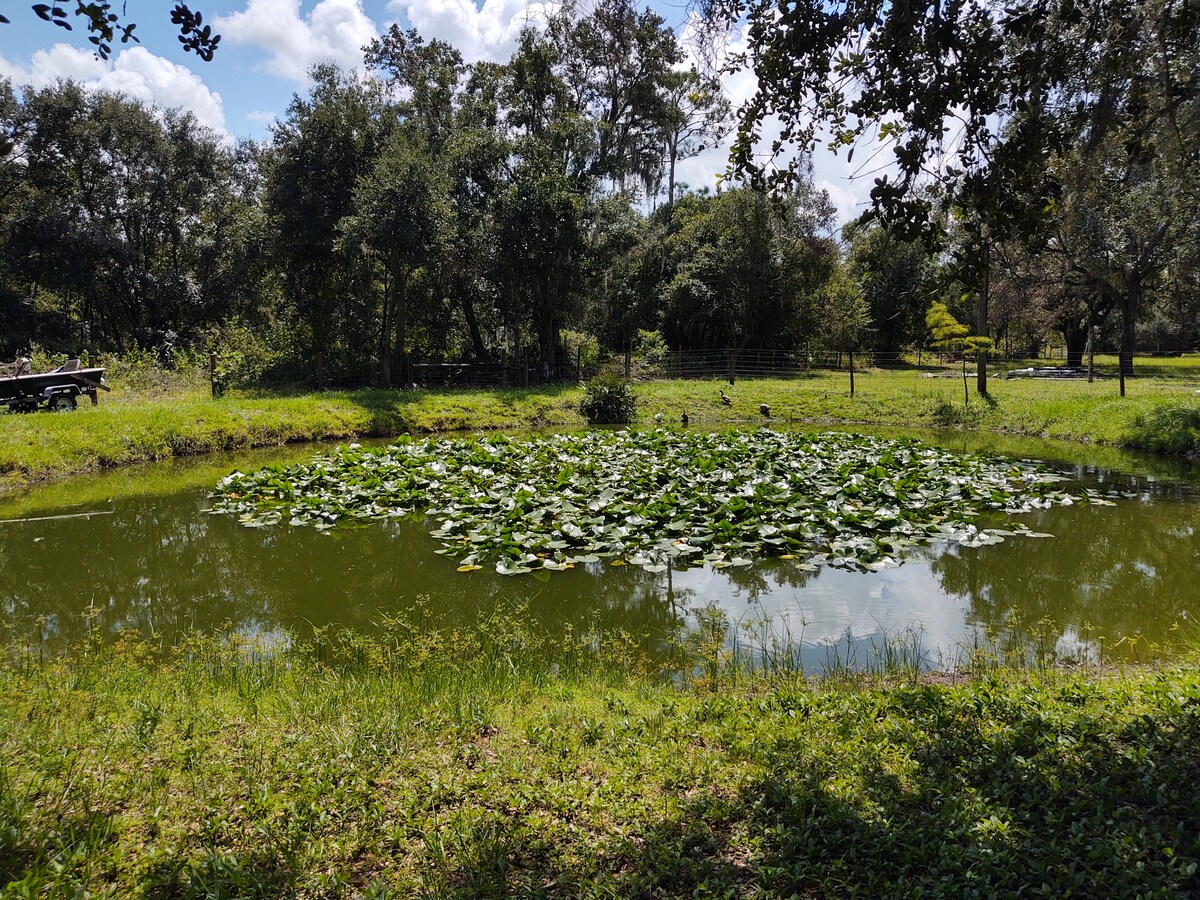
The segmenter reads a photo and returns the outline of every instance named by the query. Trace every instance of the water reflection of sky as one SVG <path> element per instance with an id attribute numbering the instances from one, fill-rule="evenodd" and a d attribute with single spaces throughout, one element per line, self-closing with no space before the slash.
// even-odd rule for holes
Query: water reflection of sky
<path id="1" fill-rule="evenodd" d="M 1189 634 L 1184 626 L 1200 617 L 1200 497 L 1188 481 L 1143 474 L 1127 476 L 1077 465 L 1068 472 L 1082 485 L 1117 485 L 1137 495 L 1112 507 L 1077 505 L 1023 516 L 1029 527 L 1056 535 L 1046 540 L 1013 538 L 992 547 L 929 548 L 899 567 L 871 573 L 824 568 L 810 572 L 789 561 L 768 560 L 747 568 L 683 570 L 661 575 L 599 562 L 537 581 L 531 577 L 503 578 L 486 570 L 461 576 L 419 524 L 399 523 L 318 533 L 307 529 L 247 529 L 204 512 L 204 493 L 219 476 L 215 471 L 150 490 L 128 471 L 80 484 L 78 497 L 54 487 L 32 491 L 6 514 L 47 515 L 103 509 L 105 517 L 0 524 L 0 624 L 17 645 L 71 643 L 94 623 L 110 633 L 132 628 L 170 640 L 189 629 L 230 630 L 271 643 L 286 633 L 332 622 L 366 627 L 381 614 L 411 609 L 420 597 L 443 619 L 460 622 L 503 605 L 522 603 L 550 630 L 589 623 L 625 629 L 652 642 L 685 620 L 680 614 L 712 603 L 740 624 L 771 622 L 775 632 L 806 644 L 805 663 L 822 664 L 822 648 L 898 635 L 918 635 L 925 660 L 938 665 L 983 634 L 1037 625 L 1059 653 L 1091 659 L 1134 634 L 1162 645 Z"/>

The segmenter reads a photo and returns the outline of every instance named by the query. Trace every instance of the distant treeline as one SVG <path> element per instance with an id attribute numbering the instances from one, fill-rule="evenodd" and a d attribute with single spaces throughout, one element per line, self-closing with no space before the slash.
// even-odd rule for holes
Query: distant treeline
<path id="1" fill-rule="evenodd" d="M 218 350 L 252 376 L 268 369 L 318 378 L 370 368 L 384 385 L 408 379 L 410 360 L 518 363 L 544 379 L 562 375 L 583 342 L 622 352 L 651 332 L 674 350 L 750 347 L 770 350 L 871 348 L 887 352 L 926 343 L 925 310 L 938 299 L 968 320 L 973 287 L 956 283 L 952 261 L 869 223 L 836 232 L 833 206 L 802 163 L 794 191 L 776 196 L 727 180 L 720 191 L 692 190 L 676 178 L 679 164 L 727 136 L 735 118 L 717 80 L 685 65 L 684 48 L 662 18 L 622 0 L 602 0 L 584 15 L 567 5 L 540 29 L 526 29 L 510 62 L 465 64 L 455 47 L 395 27 L 365 48 L 366 77 L 318 65 L 307 95 L 297 95 L 267 141 L 228 146 L 189 115 L 66 82 L 38 89 L 0 82 L 0 356 L 40 347 L 53 351 Z M 1000 245 L 993 252 L 989 331 L 998 344 L 1017 353 L 1064 341 L 1075 358 L 1082 354 L 1089 320 L 1096 325 L 1095 346 L 1115 346 L 1118 299 L 1076 279 L 1056 248 Z M 1146 277 L 1138 327 L 1141 346 L 1183 349 L 1200 340 L 1196 252 L 1182 245 Z"/>

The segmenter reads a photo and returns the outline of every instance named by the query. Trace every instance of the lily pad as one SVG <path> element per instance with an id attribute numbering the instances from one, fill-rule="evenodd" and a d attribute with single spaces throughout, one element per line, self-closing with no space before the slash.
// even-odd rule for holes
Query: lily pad
<path id="1" fill-rule="evenodd" d="M 1090 492 L 1078 497 L 1061 490 L 1061 477 L 1028 462 L 952 453 L 909 440 L 893 440 L 841 433 L 807 434 L 763 430 L 716 433 L 670 431 L 594 432 L 518 438 L 400 440 L 383 449 L 341 448 L 304 464 L 228 475 L 214 490 L 212 512 L 235 515 L 247 527 L 266 528 L 281 524 L 325 530 L 401 517 L 420 518 L 462 573 L 490 564 L 503 575 L 553 572 L 608 558 L 613 566 L 633 564 L 658 573 L 668 565 L 743 566 L 764 555 L 807 560 L 804 567 L 820 564 L 876 570 L 898 564 L 920 544 L 952 542 L 981 547 L 1014 536 L 1043 537 L 1027 526 L 1001 522 L 1001 517 L 1069 503 L 1112 503 Z"/>

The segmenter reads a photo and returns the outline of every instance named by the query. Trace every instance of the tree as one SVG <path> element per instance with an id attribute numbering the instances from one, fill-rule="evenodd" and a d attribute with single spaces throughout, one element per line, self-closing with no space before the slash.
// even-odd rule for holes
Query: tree
<path id="1" fill-rule="evenodd" d="M 827 345 L 839 352 L 854 352 L 871 326 L 870 312 L 864 293 L 857 282 L 842 265 L 838 265 L 817 294 L 818 307 L 821 313 L 820 333 Z"/>
<path id="2" fill-rule="evenodd" d="M 550 21 L 548 34 L 557 51 L 559 75 L 570 93 L 576 111 L 585 116 L 595 133 L 594 152 L 590 158 L 589 173 L 594 179 L 610 181 L 619 190 L 628 190 L 633 176 L 647 186 L 657 180 L 662 164 L 662 136 L 671 112 L 666 93 L 676 76 L 672 69 L 683 57 L 676 37 L 661 16 L 648 9 L 639 11 L 631 0 L 599 0 L 588 15 L 579 17 L 575 3 L 567 3 Z"/>
<path id="3" fill-rule="evenodd" d="M 582 218 L 585 201 L 545 145 L 528 138 L 517 147 L 518 158 L 498 199 L 495 215 L 499 251 L 496 262 L 496 275 L 510 328 L 519 340 L 523 322 L 531 320 L 538 344 L 543 376 L 548 379 L 555 377 L 559 331 L 563 324 L 565 307 L 576 290 L 580 272 L 578 263 L 582 252 Z"/>
<path id="4" fill-rule="evenodd" d="M 843 232 L 848 244 L 846 262 L 848 274 L 858 282 L 868 308 L 872 324 L 874 349 L 889 354 L 897 354 L 903 347 L 921 344 L 925 329 L 924 317 L 935 274 L 933 261 L 928 251 L 920 242 L 904 240 L 888 229 L 874 222 L 866 225 L 850 225 Z"/>
<path id="5" fill-rule="evenodd" d="M 461 54 L 448 43 L 435 39 L 427 44 L 415 29 L 404 31 L 393 23 L 384 38 L 372 40 L 363 50 L 367 65 L 384 72 L 391 86 L 402 91 L 403 95 L 392 111 L 408 126 L 410 142 L 420 139 L 427 153 L 433 156 L 440 154 L 454 127 L 455 102 L 465 70 Z"/>
<path id="6" fill-rule="evenodd" d="M 102 59 L 107 59 L 111 52 L 113 42 L 119 34 L 121 43 L 141 43 L 135 35 L 136 23 L 127 20 L 123 3 L 119 12 L 113 10 L 113 4 L 105 0 L 79 1 L 73 15 L 83 19 L 89 42 L 94 46 L 96 55 Z M 212 32 L 211 26 L 204 24 L 202 12 L 190 10 L 186 4 L 176 3 L 171 10 L 171 22 L 179 28 L 178 39 L 186 52 L 194 52 L 204 61 L 211 61 L 221 40 L 220 35 Z M 60 7 L 45 3 L 31 4 L 31 11 L 44 21 L 68 31 L 73 30 L 67 11 Z M 10 24 L 10 20 L 0 13 L 0 24 Z"/>
<path id="7" fill-rule="evenodd" d="M 820 312 L 815 298 L 833 271 L 838 256 L 833 242 L 818 233 L 833 213 L 824 194 L 812 188 L 806 196 L 773 197 L 744 186 L 713 197 L 686 196 L 671 208 L 672 235 L 667 239 L 673 274 L 663 289 L 663 331 L 670 345 L 692 348 L 749 347 L 791 349 L 814 337 L 820 330 Z"/>
<path id="8" fill-rule="evenodd" d="M 333 345 L 336 305 L 356 292 L 356 247 L 340 242 L 339 223 L 354 211 L 354 196 L 359 180 L 371 171 L 388 131 L 380 88 L 332 65 L 317 65 L 310 74 L 314 84 L 309 98 L 293 97 L 286 119 L 275 127 L 267 174 L 266 203 L 275 239 L 275 257 L 286 293 L 308 327 L 309 347 L 315 359 L 317 384 L 323 386 L 327 358 Z"/>
<path id="9" fill-rule="evenodd" d="M 827 128 L 834 147 L 851 148 L 870 134 L 891 145 L 893 172 L 876 178 L 868 215 L 897 227 L 906 238 L 921 235 L 931 247 L 943 247 L 946 236 L 924 184 L 937 182 L 941 207 L 963 212 L 971 239 L 962 243 L 957 276 L 974 290 L 985 282 L 990 246 L 1011 239 L 1045 241 L 1045 225 L 1070 185 L 1049 161 L 1079 146 L 1085 168 L 1099 162 L 1093 152 L 1111 141 L 1144 157 L 1166 137 L 1189 147 L 1178 159 L 1195 159 L 1195 110 L 1200 84 L 1195 76 L 1200 28 L 1200 6 L 1175 0 L 1092 0 L 1085 4 L 1017 0 L 1004 4 L 927 0 L 898 4 L 885 0 L 808 0 L 780 5 L 764 0 L 699 0 L 708 21 L 718 27 L 749 14 L 747 61 L 754 67 L 759 90 L 743 109 L 734 152 L 735 166 L 761 181 L 787 185 L 797 177 L 795 165 L 772 171 L 754 158 L 764 121 L 774 115 L 782 125 L 772 150 L 811 150 Z M 1126 297 L 1126 334 L 1131 335 L 1135 300 Z"/>
<path id="10" fill-rule="evenodd" d="M 969 393 L 966 364 L 967 356 L 974 353 L 977 359 L 993 346 L 990 338 L 972 335 L 969 328 L 958 321 L 943 302 L 935 301 L 930 307 L 926 317 L 926 323 L 933 339 L 932 344 L 934 348 L 958 354 L 961 358 L 964 389 L 964 404 L 969 406 Z"/>
<path id="11" fill-rule="evenodd" d="M 0 202 L 0 232 L 10 280 L 27 299 L 26 323 L 34 333 L 53 318 L 55 336 L 79 345 L 158 348 L 195 334 L 214 316 L 231 313 L 254 288 L 255 254 L 246 247 L 255 240 L 246 224 L 256 197 L 246 195 L 246 174 L 235 156 L 189 114 L 154 108 L 105 91 L 87 91 L 70 81 L 38 90 L 26 89 L 21 102 L 8 104 L 8 130 L 19 149 L 0 166 L 6 189 Z"/>
<path id="12" fill-rule="evenodd" d="M 674 204 L 676 184 L 676 166 L 679 161 L 693 157 L 726 135 L 732 126 L 732 106 L 724 96 L 718 80 L 704 77 L 694 67 L 684 71 L 675 70 L 669 73 L 665 81 L 666 107 L 662 127 L 667 165 L 667 204 Z"/>
<path id="13" fill-rule="evenodd" d="M 1090 324 L 1097 307 L 1118 309 L 1121 315 L 1120 369 L 1123 375 L 1131 374 L 1137 316 L 1155 283 L 1166 278 L 1175 261 L 1189 256 L 1200 243 L 1200 168 L 1194 159 L 1200 144 L 1177 140 L 1173 128 L 1156 128 L 1140 135 L 1124 128 L 1089 148 L 1085 146 L 1068 153 L 1070 177 L 1055 219 L 1057 227 L 1050 246 L 1066 260 L 1068 283 L 1083 296 Z M 1200 122 L 1200 102 L 1191 113 L 1194 122 Z"/>
<path id="14" fill-rule="evenodd" d="M 339 222 L 338 229 L 372 259 L 377 260 L 386 274 L 379 323 L 379 377 L 381 386 L 388 387 L 392 381 L 392 360 L 406 360 L 408 347 L 409 302 L 416 270 L 436 259 L 453 231 L 447 178 L 419 144 L 414 145 L 407 133 L 396 131 L 368 174 L 363 177 L 355 188 L 352 213 Z"/>

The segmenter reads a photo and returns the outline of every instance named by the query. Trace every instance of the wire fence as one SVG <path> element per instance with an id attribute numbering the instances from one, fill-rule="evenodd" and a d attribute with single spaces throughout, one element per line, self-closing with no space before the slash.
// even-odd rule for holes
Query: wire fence
<path id="1" fill-rule="evenodd" d="M 960 355 L 920 349 L 903 351 L 814 349 L 796 350 L 727 348 L 698 350 L 677 350 L 655 355 L 618 354 L 606 357 L 561 353 L 552 364 L 517 361 L 423 361 L 411 358 L 394 379 L 395 385 L 434 388 L 530 387 L 551 384 L 576 384 L 607 370 L 637 381 L 681 379 L 740 380 L 763 378 L 799 378 L 827 372 L 871 372 L 910 371 L 934 376 L 961 373 L 964 363 L 969 374 L 977 367 L 973 357 L 964 361 Z M 1117 378 L 1118 360 L 1116 353 L 1097 353 L 1091 358 L 1057 348 L 1042 356 L 989 353 L 986 361 L 989 371 L 999 377 L 1025 377 L 1055 379 L 1088 378 Z M 1133 376 L 1200 381 L 1200 351 L 1138 351 L 1133 354 Z M 377 384 L 375 369 L 328 374 L 324 379 L 325 387 L 353 387 Z"/>

